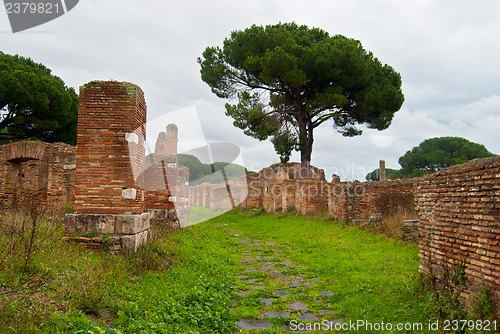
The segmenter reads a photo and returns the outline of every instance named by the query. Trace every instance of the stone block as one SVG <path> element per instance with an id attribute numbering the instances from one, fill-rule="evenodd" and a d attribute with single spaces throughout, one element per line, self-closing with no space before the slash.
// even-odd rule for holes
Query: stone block
<path id="1" fill-rule="evenodd" d="M 127 253 L 136 252 L 139 246 L 147 241 L 150 228 L 150 213 L 142 213 L 144 214 L 126 215 L 98 214 L 68 214 L 65 216 L 66 224 L 66 233 L 70 235 L 69 240 L 81 244 L 88 248 L 92 248 L 107 247 L 109 251 Z M 93 234 L 93 238 L 85 238 L 89 234 Z"/>
<path id="2" fill-rule="evenodd" d="M 144 213 L 137 215 L 115 215 L 114 234 L 123 235 L 131 235 L 139 233 L 149 229 L 150 227 L 150 213 Z"/>
<path id="3" fill-rule="evenodd" d="M 134 253 L 138 251 L 139 246 L 147 242 L 147 241 L 149 237 L 149 230 L 148 230 L 137 233 L 138 234 L 120 236 L 121 245 L 122 247 L 122 251 L 126 253 Z"/>
<path id="4" fill-rule="evenodd" d="M 122 195 L 121 195 L 123 199 L 135 200 L 137 196 L 137 190 L 134 188 L 130 188 L 126 189 L 123 189 L 122 191 Z"/>
<path id="5" fill-rule="evenodd" d="M 114 232 L 114 217 L 109 215 L 87 214 L 68 214 L 65 216 L 66 224 L 66 233 L 71 235 L 72 234 L 86 235 L 87 234 L 103 234 L 110 233 L 110 234 Z"/>
<path id="6" fill-rule="evenodd" d="M 125 139 L 128 143 L 132 143 L 139 144 L 139 136 L 135 133 L 125 133 Z"/>

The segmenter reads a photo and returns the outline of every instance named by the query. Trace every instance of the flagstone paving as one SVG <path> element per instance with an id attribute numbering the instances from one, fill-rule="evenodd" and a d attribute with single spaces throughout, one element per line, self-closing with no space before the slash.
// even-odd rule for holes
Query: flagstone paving
<path id="1" fill-rule="evenodd" d="M 336 317 L 329 300 L 336 294 L 332 291 L 321 289 L 319 278 L 310 277 L 304 273 L 304 269 L 286 257 L 290 249 L 289 246 L 271 242 L 266 242 L 248 237 L 238 235 L 239 240 L 242 250 L 241 264 L 245 267 L 240 275 L 236 276 L 232 311 L 238 315 L 245 314 L 238 321 L 238 327 L 240 331 L 252 330 L 253 332 L 274 327 L 280 328 L 285 331 L 292 331 L 291 322 L 304 324 L 326 320 L 332 323 L 338 323 L 346 320 Z M 309 332 L 309 330 L 294 330 L 298 332 Z M 258 308 L 257 315 L 253 310 Z"/>

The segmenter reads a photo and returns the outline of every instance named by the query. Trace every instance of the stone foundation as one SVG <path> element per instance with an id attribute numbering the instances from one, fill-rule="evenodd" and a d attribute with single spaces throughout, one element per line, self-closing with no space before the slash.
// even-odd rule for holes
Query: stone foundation
<path id="1" fill-rule="evenodd" d="M 119 253 L 127 253 L 136 252 L 139 246 L 147 241 L 150 225 L 151 213 L 145 213 L 141 214 L 123 214 L 119 215 L 105 214 L 66 214 L 66 233 L 68 236 L 66 240 L 82 244 L 91 248 L 102 248 Z"/>

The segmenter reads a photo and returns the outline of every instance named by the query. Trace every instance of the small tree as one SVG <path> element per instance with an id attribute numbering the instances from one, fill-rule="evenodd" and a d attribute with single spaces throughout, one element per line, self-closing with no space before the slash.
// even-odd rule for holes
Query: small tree
<path id="1" fill-rule="evenodd" d="M 418 176 L 428 172 L 434 172 L 453 165 L 464 163 L 475 158 L 482 158 L 495 156 L 486 149 L 484 145 L 479 144 L 472 142 L 460 137 L 439 137 L 425 140 L 399 158 L 399 163 L 402 168 L 402 174 L 405 176 Z"/>
<path id="2" fill-rule="evenodd" d="M 28 58 L 21 57 L 17 55 L 13 56 L 0 52 L 0 139 L 8 141 L 27 139 L 34 139 L 52 142 L 60 141 L 72 144 L 76 143 L 76 133 L 78 97 L 74 90 L 65 86 L 64 82 L 59 77 L 52 75 L 50 70 L 43 65 L 34 62 Z"/>
<path id="3" fill-rule="evenodd" d="M 313 130 L 324 122 L 332 121 L 335 128 L 345 136 L 354 136 L 362 133 L 355 125 L 362 124 L 382 131 L 389 126 L 396 111 L 400 109 L 404 99 L 401 89 L 401 76 L 391 67 L 383 64 L 369 52 L 365 51 L 359 41 L 339 35 L 331 36 L 321 29 L 298 25 L 294 23 L 282 23 L 264 27 L 255 25 L 242 31 L 235 31 L 224 41 L 222 49 L 218 47 L 207 47 L 198 61 L 201 66 L 201 77 L 218 97 L 238 100 L 237 104 L 226 104 L 226 114 L 234 119 L 234 125 L 242 129 L 244 133 L 260 140 L 270 137 L 283 162 L 288 160 L 292 150 L 300 150 L 302 167 L 309 167 L 313 145 Z"/>

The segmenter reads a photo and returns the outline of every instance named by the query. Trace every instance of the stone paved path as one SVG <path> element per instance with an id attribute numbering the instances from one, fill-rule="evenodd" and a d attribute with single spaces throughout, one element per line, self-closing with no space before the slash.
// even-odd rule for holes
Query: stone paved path
<path id="1" fill-rule="evenodd" d="M 344 319 L 337 317 L 331 303 L 335 295 L 334 291 L 320 289 L 322 284 L 318 278 L 307 276 L 302 267 L 288 259 L 287 255 L 291 249 L 287 246 L 272 242 L 266 242 L 245 236 L 235 235 L 241 243 L 243 272 L 238 276 L 234 288 L 234 294 L 232 311 L 239 317 L 238 327 L 241 331 L 250 330 L 256 331 L 273 327 L 277 327 L 287 331 L 294 329 L 298 332 L 313 332 L 309 330 L 298 331 L 295 324 L 303 324 L 302 328 L 307 328 L 306 324 L 318 323 L 327 320 L 333 323 L 343 322 Z M 295 328 L 290 327 L 293 323 Z"/>

